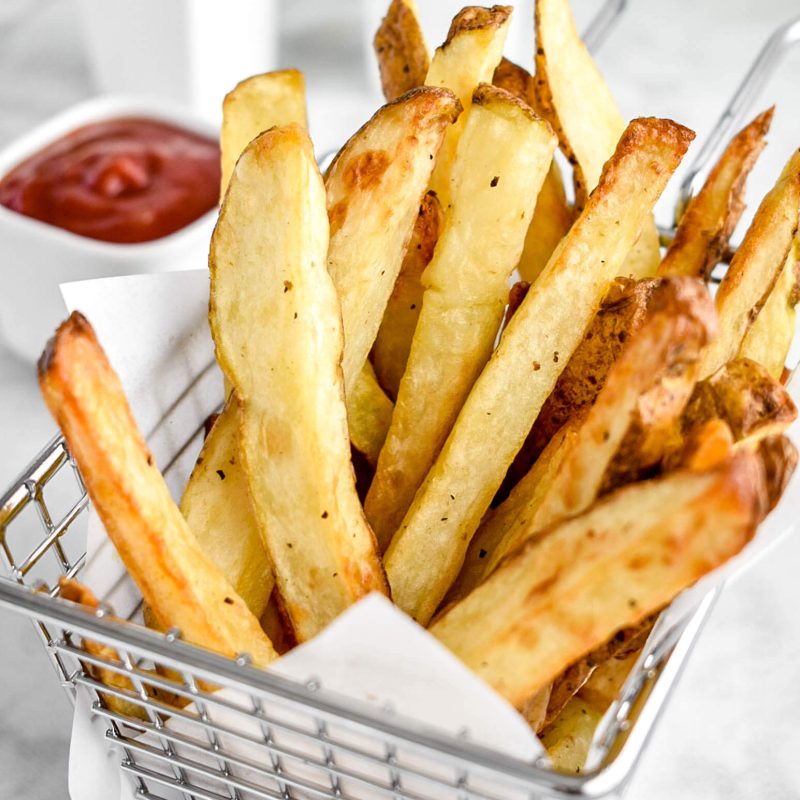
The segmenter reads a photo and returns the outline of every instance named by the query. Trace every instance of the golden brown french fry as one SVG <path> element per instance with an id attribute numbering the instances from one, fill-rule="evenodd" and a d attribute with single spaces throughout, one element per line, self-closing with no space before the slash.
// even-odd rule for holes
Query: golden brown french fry
<path id="1" fill-rule="evenodd" d="M 722 419 L 713 418 L 699 423 L 684 433 L 674 450 L 666 454 L 662 466 L 663 471 L 667 472 L 680 468 L 692 469 L 700 471 L 708 469 L 730 457 L 734 451 L 734 440 L 729 425 Z"/>
<path id="2" fill-rule="evenodd" d="M 551 472 L 547 481 L 521 481 L 505 502 L 492 511 L 473 538 L 459 580 L 462 597 L 493 571 L 504 557 L 521 543 L 560 520 L 585 511 L 601 493 L 612 461 L 641 411 L 639 404 L 652 386 L 668 378 L 670 405 L 676 405 L 678 418 L 694 387 L 694 373 L 699 355 L 715 329 L 713 304 L 705 287 L 691 278 L 666 279 L 653 294 L 649 318 L 630 340 L 610 371 L 601 391 L 564 449 L 556 469 Z M 633 461 L 638 453 L 626 453 L 625 462 Z M 516 510 L 510 514 L 503 508 L 511 505 Z M 669 416 L 670 428 L 676 423 L 675 417 Z"/>
<path id="3" fill-rule="evenodd" d="M 713 375 L 697 384 L 682 416 L 681 426 L 685 434 L 700 424 L 715 418 L 723 420 L 728 426 L 735 442 L 746 440 L 756 441 L 785 431 L 797 416 L 797 410 L 786 388 L 758 363 L 745 359 L 736 359 L 729 362 Z"/>
<path id="4" fill-rule="evenodd" d="M 469 542 L 561 371 L 575 350 L 644 221 L 694 135 L 685 128 L 667 120 L 645 119 L 632 121 L 582 213 L 509 324 L 494 355 L 473 387 L 439 456 L 418 493 L 384 560 L 395 602 L 423 625 L 431 616 L 460 570 Z"/>
<path id="5" fill-rule="evenodd" d="M 86 586 L 74 579 L 68 579 L 62 576 L 59 580 L 59 597 L 93 610 L 99 609 L 100 604 L 93 592 Z M 84 669 L 90 676 L 114 689 L 119 689 L 134 693 L 134 686 L 124 672 L 119 672 L 88 662 L 83 662 Z M 147 719 L 147 713 L 142 706 L 108 693 L 98 692 L 105 707 L 124 716 L 142 719 Z M 85 638 L 82 641 L 82 648 L 91 656 L 113 662 L 122 663 L 117 651 L 108 645 Z"/>
<path id="6" fill-rule="evenodd" d="M 545 716 L 540 728 L 535 728 L 537 733 L 544 728 L 554 723 L 573 697 L 590 681 L 598 669 L 610 661 L 621 660 L 631 653 L 637 653 L 645 643 L 658 615 L 653 614 L 632 627 L 618 630 L 613 637 L 563 671 L 554 681 L 551 687 Z"/>
<path id="7" fill-rule="evenodd" d="M 574 219 L 574 213 L 566 199 L 561 172 L 554 158 L 540 190 L 531 223 L 528 230 L 518 268 L 520 274 L 524 280 L 533 283 L 541 272 L 558 244 L 568 231 Z M 493 84 L 505 89 L 530 105 L 538 113 L 534 82 L 534 78 L 523 68 L 503 57 L 495 71 L 493 79 Z"/>
<path id="8" fill-rule="evenodd" d="M 394 406 L 379 384 L 372 366 L 367 360 L 356 379 L 347 404 L 348 425 L 351 443 L 366 459 L 371 466 L 375 466 L 390 426 Z"/>
<path id="9" fill-rule="evenodd" d="M 257 522 L 275 568 L 276 582 L 299 642 L 307 640 L 356 600 L 371 591 L 387 591 L 372 532 L 367 525 L 356 492 L 348 438 L 341 369 L 343 339 L 338 297 L 325 267 L 329 240 L 324 188 L 307 134 L 299 125 L 269 130 L 252 141 L 237 163 L 212 239 L 209 260 L 211 287 L 209 320 L 219 363 L 233 385 L 241 405 L 240 444 Z M 253 336 L 253 329 L 268 330 L 270 335 Z"/>
<path id="10" fill-rule="evenodd" d="M 760 153 L 763 149 L 774 111 L 774 106 L 758 116 L 733 138 L 709 175 L 699 193 L 691 199 L 680 220 L 673 240 L 658 270 L 658 275 L 682 275 L 707 279 L 726 251 L 729 240 L 745 208 L 744 197 L 747 178 Z"/>
<path id="11" fill-rule="evenodd" d="M 180 503 L 181 512 L 205 554 L 227 578 L 256 617 L 260 618 L 268 602 L 274 583 L 272 565 L 261 537 L 252 509 L 247 479 L 239 453 L 239 414 L 235 398 L 230 398 L 223 411 L 217 418 L 205 442 L 188 482 Z"/>
<path id="12" fill-rule="evenodd" d="M 445 42 L 435 51 L 425 81 L 426 85 L 450 89 L 456 94 L 465 112 L 470 107 L 473 93 L 479 84 L 491 82 L 494 71 L 501 59 L 512 11 L 512 6 L 494 6 L 490 8 L 475 7 L 465 7 L 454 17 Z M 448 130 L 441 148 L 430 183 L 430 188 L 435 191 L 445 211 L 450 202 L 450 181 L 458 143 L 466 115 L 462 115 Z"/>
<path id="13" fill-rule="evenodd" d="M 775 507 L 781 498 L 797 466 L 798 460 L 798 453 L 790 439 L 786 436 L 778 434 L 764 437 L 757 441 L 757 451 L 764 465 L 766 482 L 770 511 Z M 754 443 L 746 440 L 739 443 L 737 447 L 752 447 Z"/>
<path id="14" fill-rule="evenodd" d="M 387 101 L 392 101 L 408 91 L 424 84 L 429 66 L 429 55 L 417 15 L 416 0 L 392 0 L 373 41 L 373 46 L 377 57 L 384 96 Z"/>
<path id="15" fill-rule="evenodd" d="M 582 515 L 560 524 L 544 536 L 517 549 L 482 585 L 460 602 L 445 610 L 432 624 L 429 631 L 486 682 L 518 708 L 541 687 L 554 679 L 562 670 L 613 636 L 617 630 L 634 625 L 669 602 L 676 594 L 740 551 L 753 535 L 767 508 L 762 461 L 755 453 L 744 451 L 706 473 L 684 471 L 622 488 Z"/>
<path id="16" fill-rule="evenodd" d="M 777 281 L 755 320 L 747 331 L 738 352 L 738 357 L 751 359 L 763 365 L 775 379 L 780 379 L 784 370 L 787 356 L 794 337 L 796 324 L 796 307 L 800 297 L 800 237 L 796 236 Z"/>
<path id="17" fill-rule="evenodd" d="M 737 355 L 747 332 L 754 322 L 772 290 L 785 263 L 797 231 L 800 212 L 800 150 L 796 150 L 783 170 L 775 186 L 764 198 L 718 289 L 715 302 L 719 319 L 720 334 L 707 348 L 701 365 L 700 376 L 706 378 Z"/>
<path id="18" fill-rule="evenodd" d="M 256 75 L 242 81 L 225 96 L 222 109 L 223 113 L 220 135 L 221 163 L 221 196 L 223 196 L 237 160 L 246 146 L 255 136 L 273 126 L 280 126 L 295 122 L 307 128 L 304 76 L 299 70 L 289 69 Z"/>
<path id="19" fill-rule="evenodd" d="M 172 498 L 134 421 L 119 380 L 96 339 L 93 329 L 82 315 L 75 311 L 59 328 L 39 361 L 39 383 L 46 403 L 62 431 L 82 475 L 91 501 L 128 571 L 163 628 L 178 627 L 187 641 L 231 657 L 248 652 L 256 665 L 265 666 L 277 656 L 256 619 L 228 581 L 204 554 Z"/>
<path id="20" fill-rule="evenodd" d="M 396 398 L 401 378 L 405 370 L 412 339 L 422 305 L 423 287 L 421 281 L 422 273 L 432 258 L 441 225 L 441 207 L 435 193 L 429 191 L 423 199 L 410 241 L 396 282 L 386 307 L 381 325 L 372 349 L 373 365 L 379 382 L 392 399 Z"/>
<path id="21" fill-rule="evenodd" d="M 388 545 L 443 443 L 471 387 L 491 354 L 503 316 L 508 292 L 508 278 L 518 262 L 536 199 L 557 142 L 548 124 L 534 115 L 529 106 L 504 90 L 485 83 L 476 89 L 458 146 L 457 156 L 451 175 L 451 206 L 445 211 L 443 225 L 432 260 L 421 277 L 425 291 L 407 365 L 401 383 L 390 426 L 364 508 L 382 549 Z"/>
<path id="22" fill-rule="evenodd" d="M 439 148 L 446 131 L 459 112 L 459 104 L 453 93 L 445 89 L 425 87 L 413 91 L 384 106 L 346 143 L 329 168 L 325 182 L 330 223 L 330 241 L 327 266 L 341 303 L 345 345 L 342 365 L 346 394 L 348 398 L 371 349 L 402 263 Z"/>
<path id="23" fill-rule="evenodd" d="M 625 128 L 625 123 L 607 85 L 578 34 L 568 0 L 537 0 L 535 10 L 537 44 L 535 85 L 538 108 L 558 134 L 562 149 L 572 163 L 577 209 L 582 208 L 589 194 L 597 185 L 606 160 L 612 155 Z M 661 260 L 659 238 L 654 219 L 650 216 L 642 225 L 637 239 L 619 274 L 638 278 L 654 275 Z"/>
<path id="24" fill-rule="evenodd" d="M 589 751 L 596 727 L 603 715 L 581 698 L 575 697 L 570 700 L 561 713 L 542 734 L 541 738 L 554 770 L 567 774 L 580 774 L 583 770 Z"/>

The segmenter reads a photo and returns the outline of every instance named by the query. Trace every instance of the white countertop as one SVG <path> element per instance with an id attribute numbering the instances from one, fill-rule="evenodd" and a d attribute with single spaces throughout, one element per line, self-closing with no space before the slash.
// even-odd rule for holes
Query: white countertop
<path id="1" fill-rule="evenodd" d="M 799 537 L 777 546 L 724 592 L 650 743 L 627 795 L 630 800 L 783 798 L 800 797 L 800 624 Z M 797 0 L 708 0 L 704 2 L 637 0 L 598 58 L 626 116 L 668 115 L 701 132 L 709 129 L 771 29 L 799 10 Z M 67 797 L 67 756 L 71 711 L 28 621 L 0 611 L 0 799 L 55 800 Z M 0 146 L 35 123 L 92 92 L 78 25 L 71 0 L 4 0 L 0 8 Z M 338 3 L 335 14 L 320 1 L 304 0 L 285 10 L 282 65 L 301 67 L 308 77 L 312 133 L 320 152 L 333 147 L 367 117 L 378 101 L 363 73 L 357 0 Z M 4 489 L 55 430 L 37 393 L 33 366 L 19 361 L 0 346 L 0 487 Z M 771 83 L 760 106 L 780 102 L 769 149 L 753 177 L 753 197 L 760 197 L 800 139 L 796 83 L 800 70 L 799 51 L 784 63 L 780 79 Z M 576 0 L 578 19 L 586 19 L 592 5 L 590 0 Z"/>

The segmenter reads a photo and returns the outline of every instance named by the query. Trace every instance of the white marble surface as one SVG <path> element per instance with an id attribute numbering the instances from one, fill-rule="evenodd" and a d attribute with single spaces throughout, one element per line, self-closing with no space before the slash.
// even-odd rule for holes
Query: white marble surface
<path id="1" fill-rule="evenodd" d="M 653 800 L 679 797 L 701 800 L 780 799 L 800 796 L 800 674 L 800 624 L 796 610 L 800 605 L 800 537 L 779 546 L 725 592 L 652 739 L 627 796 L 633 800 Z M 637 0 L 598 58 L 627 116 L 650 114 L 671 116 L 701 132 L 709 129 L 758 48 L 774 26 L 800 10 L 797 0 L 673 0 Z M 58 800 L 67 797 L 66 773 L 70 710 L 28 622 L 4 611 L 0 614 L 0 799 Z M 2 0 L 0 7 L 0 145 L 51 114 L 92 92 L 71 0 Z M 281 63 L 302 68 L 308 75 L 312 130 L 320 152 L 335 146 L 375 107 L 374 84 L 363 77 L 357 0 L 327 5 L 320 0 L 285 3 Z M 0 346 L 0 487 L 5 487 L 54 430 L 37 394 L 32 365 L 19 362 Z M 763 191 L 800 138 L 796 82 L 800 67 L 800 51 L 784 62 L 782 77 L 769 85 L 762 105 L 781 100 L 769 149 L 753 177 L 754 196 Z M 589 18 L 592 0 L 575 0 L 579 20 Z M 665 222 L 668 200 L 660 208 Z M 1 264 L 0 270 L 17 268 L 14 264 Z"/>

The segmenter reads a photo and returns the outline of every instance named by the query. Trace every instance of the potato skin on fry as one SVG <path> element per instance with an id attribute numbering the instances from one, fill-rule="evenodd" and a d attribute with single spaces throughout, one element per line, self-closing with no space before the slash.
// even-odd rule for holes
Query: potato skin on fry
<path id="1" fill-rule="evenodd" d="M 753 535 L 768 506 L 762 464 L 758 456 L 745 450 L 707 473 L 680 472 L 620 489 L 580 516 L 560 524 L 543 537 L 520 547 L 470 596 L 446 610 L 430 625 L 430 632 L 515 706 L 520 707 L 531 695 L 558 675 L 565 663 L 573 663 L 625 627 L 634 625 L 670 601 L 677 593 L 740 551 Z"/>
<path id="2" fill-rule="evenodd" d="M 658 269 L 658 275 L 683 275 L 707 280 L 711 272 L 723 257 L 730 238 L 745 208 L 744 195 L 747 178 L 765 144 L 765 137 L 769 129 L 774 111 L 773 107 L 759 115 L 733 138 L 708 177 L 699 193 L 691 199 L 680 220 L 673 240 Z"/>
<path id="3" fill-rule="evenodd" d="M 387 101 L 392 101 L 406 92 L 424 84 L 429 65 L 429 56 L 417 16 L 410 0 L 392 0 L 386 15 L 376 33 L 372 43 L 377 57 L 384 96 Z"/>
<path id="4" fill-rule="evenodd" d="M 257 666 L 264 666 L 278 657 L 256 619 L 219 570 L 207 559 L 175 504 L 134 421 L 118 377 L 109 364 L 88 321 L 76 311 L 60 327 L 39 361 L 39 381 L 44 399 L 62 431 L 84 479 L 89 496 L 122 560 L 163 628 L 178 627 L 187 641 L 231 657 L 248 652 Z"/>
<path id="5" fill-rule="evenodd" d="M 760 365 L 747 359 L 737 359 L 727 364 L 712 376 L 698 383 L 681 418 L 681 427 L 685 434 L 700 424 L 712 419 L 721 419 L 727 424 L 736 442 L 748 439 L 758 439 L 784 431 L 797 418 L 797 410 L 786 388 Z"/>
<path id="6" fill-rule="evenodd" d="M 718 289 L 715 300 L 720 326 L 720 336 L 707 348 L 700 370 L 700 378 L 709 376 L 737 355 L 748 331 L 756 319 L 774 287 L 789 254 L 800 223 L 800 148 L 790 158 L 773 188 L 762 201 Z"/>
<path id="7" fill-rule="evenodd" d="M 545 402 L 523 446 L 517 454 L 495 499 L 495 504 L 499 504 L 530 469 L 554 435 L 575 415 L 592 404 L 605 382 L 608 373 L 629 339 L 642 325 L 646 317 L 649 302 L 660 281 L 654 279 L 635 280 L 627 278 L 617 278 L 611 284 L 589 328 L 559 377 L 553 390 Z"/>
<path id="8" fill-rule="evenodd" d="M 611 157 L 625 128 L 625 122 L 607 85 L 577 31 L 568 0 L 535 0 L 535 22 L 537 42 L 535 88 L 537 109 L 552 125 L 558 136 L 562 150 L 572 165 L 576 209 L 580 210 L 597 184 L 607 159 Z M 639 278 L 654 275 L 661 259 L 658 232 L 652 214 L 643 224 L 622 269 L 617 274 Z"/>
<path id="9" fill-rule="evenodd" d="M 783 268 L 772 290 L 763 305 L 757 317 L 746 333 L 738 353 L 739 357 L 749 358 L 761 364 L 777 379 L 781 379 L 796 328 L 796 307 L 800 299 L 800 236 L 796 236 L 788 254 Z"/>

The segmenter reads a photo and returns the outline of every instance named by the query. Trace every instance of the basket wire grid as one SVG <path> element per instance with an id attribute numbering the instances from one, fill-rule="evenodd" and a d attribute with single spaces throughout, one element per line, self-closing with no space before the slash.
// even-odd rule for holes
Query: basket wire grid
<path id="1" fill-rule="evenodd" d="M 85 566 L 84 535 L 89 502 L 81 476 L 60 435 L 49 442 L 0 501 L 0 547 L 10 578 L 0 578 L 0 604 L 31 617 L 68 696 L 87 693 L 93 714 L 106 721 L 106 738 L 120 749 L 122 770 L 131 776 L 136 797 L 145 800 L 179 797 L 203 800 L 244 800 L 248 798 L 404 798 L 408 800 L 500 800 L 618 795 L 624 790 L 658 715 L 719 593 L 712 589 L 693 612 L 665 631 L 663 616 L 595 737 L 591 769 L 578 776 L 557 774 L 544 763 L 528 763 L 471 743 L 468 734 L 456 738 L 402 717 L 393 708 L 379 709 L 331 694 L 315 680 L 302 684 L 250 667 L 246 656 L 232 661 L 182 641 L 177 630 L 163 635 L 114 617 L 105 606 L 93 611 L 58 598 L 57 576 L 77 577 Z M 770 38 L 695 161 L 680 193 L 684 205 L 730 132 L 739 126 L 787 47 L 800 40 L 800 16 L 778 29 Z M 627 3 L 614 0 L 602 8 L 585 38 L 596 47 Z"/>

